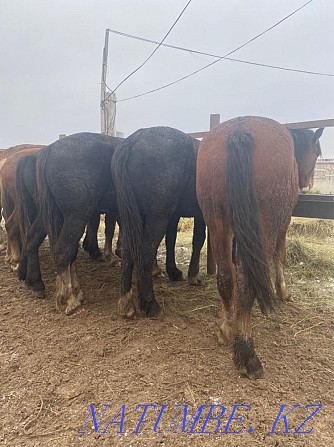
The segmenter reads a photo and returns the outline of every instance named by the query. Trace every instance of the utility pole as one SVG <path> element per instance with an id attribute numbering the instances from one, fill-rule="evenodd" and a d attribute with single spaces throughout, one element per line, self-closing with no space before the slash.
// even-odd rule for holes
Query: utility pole
<path id="1" fill-rule="evenodd" d="M 115 93 L 107 92 L 106 89 L 106 81 L 107 71 L 108 55 L 109 33 L 109 29 L 106 29 L 105 38 L 105 43 L 103 51 L 102 73 L 101 84 L 101 101 L 100 105 L 101 111 L 101 133 L 107 135 L 116 136 L 116 97 Z"/>

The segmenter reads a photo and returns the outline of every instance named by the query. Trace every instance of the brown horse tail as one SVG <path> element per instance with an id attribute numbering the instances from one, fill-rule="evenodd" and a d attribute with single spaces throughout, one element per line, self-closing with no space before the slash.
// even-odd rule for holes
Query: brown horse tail
<path id="1" fill-rule="evenodd" d="M 129 156 L 131 153 L 131 147 L 125 142 L 118 148 L 113 156 L 111 165 L 112 167 L 112 174 L 115 185 L 117 196 L 117 200 L 121 226 L 122 230 L 122 241 L 127 240 L 127 248 L 138 272 L 142 272 L 143 267 L 142 260 L 142 252 L 141 248 L 142 244 L 143 223 L 139 208 L 131 182 L 128 173 L 127 167 Z"/>
<path id="2" fill-rule="evenodd" d="M 254 143 L 254 138 L 250 133 L 237 131 L 229 135 L 227 142 L 227 146 L 228 154 L 226 172 L 226 182 L 228 205 L 228 217 L 235 237 L 237 248 L 237 252 L 241 259 L 245 281 L 245 285 L 252 297 L 256 297 L 261 311 L 265 314 L 273 309 L 275 301 L 275 296 L 270 277 L 270 273 L 268 263 L 263 246 L 261 226 L 259 218 L 259 206 L 255 195 L 253 186 L 252 163 L 252 158 Z"/>
<path id="3" fill-rule="evenodd" d="M 38 197 L 38 206 L 40 215 L 45 229 L 48 235 L 52 257 L 54 252 L 54 248 L 63 224 L 63 217 L 56 203 L 49 186 L 46 173 L 46 169 L 49 153 L 49 147 L 40 150 L 37 157 L 36 170 Z"/>
<path id="4" fill-rule="evenodd" d="M 30 155 L 20 158 L 17 164 L 15 178 L 16 176 L 16 187 L 18 203 L 19 215 L 19 223 L 22 242 L 24 246 L 26 246 L 27 240 L 27 234 L 30 227 L 37 213 L 36 207 L 34 202 L 31 196 L 26 187 L 24 180 L 24 172 L 27 168 Z"/>

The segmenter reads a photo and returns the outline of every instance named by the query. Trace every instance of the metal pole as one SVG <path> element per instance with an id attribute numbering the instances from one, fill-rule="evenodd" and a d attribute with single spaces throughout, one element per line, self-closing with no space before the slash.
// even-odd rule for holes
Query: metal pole
<path id="1" fill-rule="evenodd" d="M 208 230 L 207 232 L 207 274 L 212 275 L 216 274 L 216 264 L 213 255 L 211 247 L 210 238 L 210 234 Z M 210 130 L 214 129 L 216 127 L 220 124 L 220 114 L 211 114 L 210 117 Z"/>

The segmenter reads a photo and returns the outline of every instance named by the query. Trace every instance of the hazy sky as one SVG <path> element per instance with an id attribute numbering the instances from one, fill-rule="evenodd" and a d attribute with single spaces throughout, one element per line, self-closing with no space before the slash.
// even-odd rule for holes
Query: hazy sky
<path id="1" fill-rule="evenodd" d="M 180 0 L 0 0 L 0 147 L 4 148 L 21 143 L 47 144 L 56 140 L 61 133 L 70 134 L 82 131 L 100 132 L 100 90 L 102 55 L 106 27 L 156 40 L 162 38 L 187 2 Z M 117 107 L 117 129 L 128 135 L 141 127 L 168 125 L 186 132 L 208 130 L 210 113 L 221 113 L 221 121 L 242 115 L 259 115 L 271 117 L 283 123 L 334 118 L 334 78 L 282 71 L 227 61 L 221 61 L 208 69 L 167 89 L 133 100 L 119 103 Z M 167 39 L 168 43 L 206 52 L 224 55 L 266 29 L 303 4 L 307 0 L 193 0 Z M 314 0 L 309 5 L 262 37 L 236 52 L 231 57 L 286 67 L 334 74 L 334 0 Z M 116 92 L 118 99 L 141 93 L 172 81 L 197 69 L 213 60 L 166 48 L 160 48 L 151 60 Z M 112 88 L 149 55 L 155 46 L 110 34 L 108 84 Z M 327 128 L 322 139 L 323 156 L 334 157 L 334 129 Z"/>

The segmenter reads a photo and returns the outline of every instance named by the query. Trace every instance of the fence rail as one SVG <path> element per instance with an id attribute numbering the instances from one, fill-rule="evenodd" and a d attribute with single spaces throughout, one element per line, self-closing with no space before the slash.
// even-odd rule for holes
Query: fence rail
<path id="1" fill-rule="evenodd" d="M 292 129 L 302 129 L 328 127 L 334 127 L 334 119 L 327 119 L 325 120 L 307 121 L 303 122 L 289 123 L 284 124 L 287 128 Z M 206 136 L 209 132 L 210 131 L 203 131 L 199 132 L 195 132 L 189 133 L 187 134 L 195 138 L 202 138 Z M 216 114 L 213 116 L 217 116 Z"/>

